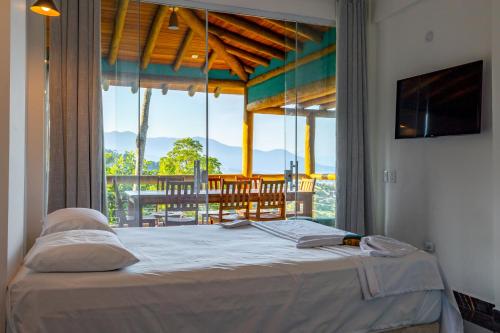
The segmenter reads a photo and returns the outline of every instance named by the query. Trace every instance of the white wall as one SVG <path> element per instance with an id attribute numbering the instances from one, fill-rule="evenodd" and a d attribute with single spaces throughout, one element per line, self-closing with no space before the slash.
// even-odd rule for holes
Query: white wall
<path id="1" fill-rule="evenodd" d="M 0 330 L 4 329 L 2 326 L 5 321 L 5 296 L 3 292 L 7 278 L 7 252 L 8 244 L 7 240 L 8 226 L 8 205 L 9 161 L 8 157 L 9 145 L 10 91 L 10 79 L 8 74 L 10 71 L 10 54 L 8 46 L 10 42 L 10 10 L 4 10 L 0 12 L 0 45 L 4 45 L 0 51 L 0 73 L 6 73 L 0 76 L 0 177 L 0 289 Z"/>
<path id="2" fill-rule="evenodd" d="M 25 166 L 26 144 L 26 105 L 25 101 L 26 89 L 26 2 L 22 0 L 13 0 L 11 11 L 11 40 L 10 51 L 11 55 L 10 64 L 10 114 L 9 167 L 9 204 L 8 219 L 9 223 L 8 238 L 8 252 L 11 259 L 8 264 L 8 276 L 12 276 L 17 271 L 19 264 L 24 256 L 25 228 L 25 174 L 26 170 Z"/>
<path id="3" fill-rule="evenodd" d="M 421 247 L 426 240 L 436 243 L 436 252 L 452 288 L 468 293 L 489 301 L 494 301 L 493 264 L 494 246 L 493 225 L 493 139 L 491 109 L 491 51 L 492 47 L 491 0 L 435 0 L 405 1 L 411 6 L 392 8 L 393 0 L 375 0 L 373 11 L 379 21 L 373 27 L 376 47 L 371 71 L 376 73 L 370 85 L 376 89 L 374 103 L 370 109 L 370 130 L 373 141 L 375 202 L 377 223 L 384 226 L 387 234 Z M 473 61 L 479 59 L 485 60 L 482 134 L 476 135 L 443 137 L 430 139 L 394 140 L 396 90 L 396 81 L 403 78 Z M 397 184 L 382 184 L 382 173 L 384 169 L 395 169 L 397 173 Z M 434 39 L 431 43 L 424 40 L 427 31 L 434 31 Z"/>
<path id="4" fill-rule="evenodd" d="M 44 54 L 45 50 L 44 17 L 28 10 L 27 17 L 27 29 L 28 49 L 27 66 L 30 80 L 27 83 L 27 134 L 26 138 L 27 142 L 27 171 L 26 186 L 28 190 L 26 194 L 26 201 L 27 243 L 28 249 L 32 245 L 35 239 L 40 235 L 41 229 L 41 220 L 46 212 L 46 170 L 45 166 L 46 162 L 45 146 L 46 140 L 46 113 L 44 104 L 45 74 Z"/>
<path id="5" fill-rule="evenodd" d="M 2 47 L 0 54 L 0 113 L 0 252 L 0 324 L 0 330 L 4 330 L 2 326 L 5 321 L 5 291 L 6 284 L 19 267 L 24 253 L 25 229 L 24 207 L 25 185 L 25 113 L 26 55 L 25 0 L 11 0 L 3 4 L 3 9 L 0 13 L 0 43 Z"/>

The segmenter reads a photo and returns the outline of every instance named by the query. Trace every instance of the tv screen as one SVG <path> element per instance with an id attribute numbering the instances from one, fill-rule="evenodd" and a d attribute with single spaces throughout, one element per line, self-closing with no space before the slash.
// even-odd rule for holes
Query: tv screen
<path id="1" fill-rule="evenodd" d="M 482 73 L 483 61 L 479 61 L 446 69 L 397 81 L 397 101 L 395 139 L 407 138 L 430 137 L 479 133 L 481 120 L 482 80 Z"/>

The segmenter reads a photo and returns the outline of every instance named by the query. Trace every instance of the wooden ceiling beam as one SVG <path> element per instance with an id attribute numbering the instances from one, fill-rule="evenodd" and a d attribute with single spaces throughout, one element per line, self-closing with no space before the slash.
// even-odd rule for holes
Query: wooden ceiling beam
<path id="1" fill-rule="evenodd" d="M 243 59 L 245 59 L 254 63 L 268 67 L 270 62 L 267 58 L 261 57 L 259 56 L 244 50 L 234 47 L 226 45 L 226 51 L 231 54 Z"/>
<path id="2" fill-rule="evenodd" d="M 114 27 L 110 48 L 108 55 L 108 63 L 113 66 L 117 60 L 119 48 L 123 32 L 127 10 L 128 8 L 129 0 L 119 0 L 118 6 L 115 18 Z"/>
<path id="3" fill-rule="evenodd" d="M 320 111 L 312 110 L 308 110 L 301 108 L 294 109 L 294 108 L 271 107 L 262 109 L 253 111 L 251 113 L 257 114 L 280 115 L 295 116 L 295 112 L 297 112 L 297 116 L 308 116 L 310 115 L 315 117 L 324 118 L 336 118 L 336 111 L 326 111 L 324 110 Z"/>
<path id="4" fill-rule="evenodd" d="M 334 108 L 336 108 L 336 101 L 333 102 L 324 104 L 321 104 L 320 106 L 320 110 L 326 110 Z"/>
<path id="5" fill-rule="evenodd" d="M 316 60 L 321 58 L 336 51 L 336 45 L 334 44 L 315 52 L 310 54 L 302 58 L 298 58 L 297 62 L 292 62 L 285 65 L 286 66 L 279 67 L 275 69 L 256 77 L 248 81 L 247 86 L 249 87 L 253 86 L 270 79 L 279 75 Z"/>
<path id="6" fill-rule="evenodd" d="M 150 62 L 153 51 L 156 45 L 156 42 L 160 33 L 162 26 L 169 9 L 165 6 L 160 5 L 157 10 L 155 16 L 151 25 L 150 29 L 141 59 L 141 69 L 146 69 Z"/>
<path id="7" fill-rule="evenodd" d="M 336 94 L 331 94 L 333 95 L 328 95 L 321 97 L 303 101 L 300 105 L 301 107 L 306 108 L 327 103 L 330 103 L 336 101 Z M 299 97 L 301 94 L 300 87 L 299 89 Z"/>
<path id="8" fill-rule="evenodd" d="M 249 74 L 252 74 L 255 70 L 252 66 L 246 65 L 244 65 L 244 67 L 245 71 Z M 233 75 L 235 75 L 235 73 L 231 70 L 230 69 L 230 74 Z"/>
<path id="9" fill-rule="evenodd" d="M 244 65 L 244 68 L 247 73 L 251 74 L 255 72 L 255 68 L 251 66 L 247 65 Z"/>
<path id="10" fill-rule="evenodd" d="M 203 69 L 204 74 L 207 74 L 210 70 L 217 57 L 216 53 L 213 51 L 211 51 L 208 58 L 208 64 L 206 64 L 203 66 L 204 70 Z M 243 67 L 246 73 L 251 74 L 255 72 L 255 68 L 251 66 L 244 64 L 243 63 Z M 234 74 L 235 73 L 231 70 L 230 69 L 231 74 Z"/>
<path id="11" fill-rule="evenodd" d="M 226 48 L 224 44 L 219 37 L 212 34 L 208 34 L 208 41 L 209 45 L 228 65 L 238 76 L 244 82 L 248 81 L 248 75 L 245 71 L 242 65 L 236 57 L 226 52 Z M 206 32 L 205 25 L 192 10 L 185 8 L 178 8 L 177 13 L 192 30 L 201 37 L 205 39 Z"/>
<path id="12" fill-rule="evenodd" d="M 336 77 L 330 77 L 325 79 L 319 80 L 299 87 L 299 94 L 297 97 L 297 90 L 293 88 L 279 94 L 261 99 L 248 104 L 246 110 L 251 111 L 273 107 L 280 107 L 289 104 L 299 104 L 307 100 L 321 97 L 326 95 L 330 95 L 336 93 Z"/>
<path id="13" fill-rule="evenodd" d="M 296 25 L 295 23 L 286 21 L 279 21 L 271 19 L 263 19 L 265 21 L 283 29 L 290 32 L 295 33 L 302 38 L 303 38 L 319 43 L 323 40 L 323 33 L 312 28 L 306 25 L 300 23 Z"/>
<path id="14" fill-rule="evenodd" d="M 212 24 L 210 24 L 209 29 L 210 35 L 217 36 L 227 42 L 232 42 L 251 49 L 258 52 L 262 53 L 272 58 L 276 58 L 281 60 L 285 60 L 285 53 L 282 51 L 262 43 L 258 42 L 254 40 L 232 32 L 225 29 Z"/>
<path id="15" fill-rule="evenodd" d="M 210 70 L 214 63 L 217 57 L 217 56 L 216 52 L 212 50 L 209 55 L 208 58 L 208 62 L 205 63 L 203 72 L 205 73 L 203 74 L 207 74 Z"/>
<path id="16" fill-rule="evenodd" d="M 235 27 L 240 28 L 255 34 L 267 40 L 283 47 L 290 50 L 295 50 L 295 43 L 289 43 L 286 36 L 277 33 L 255 23 L 234 15 L 216 12 L 210 12 L 209 15 L 221 20 Z"/>
<path id="17" fill-rule="evenodd" d="M 204 92 L 205 90 L 206 83 L 204 78 L 194 78 L 174 76 L 157 75 L 145 74 L 141 74 L 140 81 L 140 87 L 144 88 L 165 89 L 166 86 L 170 90 L 183 90 L 188 91 L 191 86 L 195 87 L 196 92 Z M 213 92 L 218 86 L 222 93 L 243 94 L 245 86 L 244 82 L 238 80 L 208 79 L 208 88 L 209 92 Z M 121 73 L 117 77 L 115 72 L 102 72 L 102 79 L 108 81 L 110 86 L 130 86 L 133 82 L 133 86 L 137 86 L 137 77 L 136 73 Z"/>
<path id="18" fill-rule="evenodd" d="M 177 72 L 180 68 L 183 60 L 191 42 L 194 36 L 194 33 L 192 29 L 188 28 L 186 33 L 177 52 L 176 58 L 173 65 L 173 70 Z"/>

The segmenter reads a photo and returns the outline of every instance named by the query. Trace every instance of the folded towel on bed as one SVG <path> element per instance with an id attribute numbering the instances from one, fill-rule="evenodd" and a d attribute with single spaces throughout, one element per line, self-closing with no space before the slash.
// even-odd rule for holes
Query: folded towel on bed
<path id="1" fill-rule="evenodd" d="M 282 238 L 288 239 L 297 243 L 297 248 L 306 248 L 326 246 L 342 245 L 345 237 L 360 237 L 356 235 L 342 230 L 305 220 L 276 220 L 278 221 L 258 222 L 253 222 L 252 226 Z"/>
<path id="2" fill-rule="evenodd" d="M 240 228 L 238 227 L 246 226 L 251 224 L 251 221 L 247 220 L 233 220 L 235 221 L 228 222 L 224 222 L 220 223 L 220 226 L 227 229 Z"/>
<path id="3" fill-rule="evenodd" d="M 367 254 L 371 256 L 382 257 L 400 257 L 405 256 L 414 252 L 418 250 L 417 248 L 409 244 L 388 237 L 377 235 L 372 236 L 368 236 L 362 238 L 359 245 L 362 251 Z"/>

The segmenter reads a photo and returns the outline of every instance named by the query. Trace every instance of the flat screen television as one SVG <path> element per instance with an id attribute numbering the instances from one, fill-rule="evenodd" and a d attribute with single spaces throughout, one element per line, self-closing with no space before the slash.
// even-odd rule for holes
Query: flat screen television
<path id="1" fill-rule="evenodd" d="M 395 139 L 406 138 L 431 137 L 480 133 L 481 119 L 482 83 L 483 61 L 478 61 L 397 81 L 397 101 Z"/>

